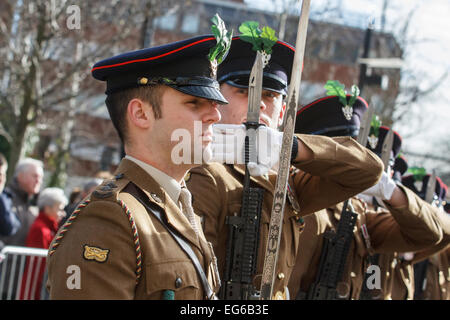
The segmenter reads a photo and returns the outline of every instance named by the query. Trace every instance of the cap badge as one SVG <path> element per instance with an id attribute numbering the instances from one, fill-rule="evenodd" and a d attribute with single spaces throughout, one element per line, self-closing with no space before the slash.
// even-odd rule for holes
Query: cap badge
<path id="1" fill-rule="evenodd" d="M 344 107 L 342 107 L 342 111 L 346 120 L 350 121 L 352 117 L 353 113 L 353 110 L 352 106 L 347 105 Z"/>
<path id="2" fill-rule="evenodd" d="M 217 72 L 218 64 L 217 60 L 212 60 L 214 61 L 210 61 L 210 67 L 211 73 L 211 77 L 215 79 L 216 77 L 217 79 Z"/>
<path id="3" fill-rule="evenodd" d="M 370 147 L 373 149 L 374 149 L 377 147 L 379 139 L 379 129 L 381 125 L 381 121 L 377 115 L 373 115 L 371 122 L 371 125 L 368 140 L 367 138 Z"/>
<path id="4" fill-rule="evenodd" d="M 327 91 L 327 96 L 337 96 L 339 99 L 339 101 L 342 105 L 342 111 L 346 120 L 349 121 L 352 119 L 353 113 L 353 106 L 357 99 L 360 93 L 359 89 L 355 84 L 351 88 L 351 96 L 347 102 L 347 93 L 345 89 L 345 85 L 336 80 L 328 80 L 324 87 Z"/>
<path id="5" fill-rule="evenodd" d="M 414 184 L 415 188 L 420 192 L 422 190 L 423 186 L 423 181 L 415 181 Z"/>
<path id="6" fill-rule="evenodd" d="M 373 134 L 371 134 L 367 139 L 369 144 L 372 149 L 375 149 L 377 147 L 378 141 L 379 140 L 378 137 Z"/>

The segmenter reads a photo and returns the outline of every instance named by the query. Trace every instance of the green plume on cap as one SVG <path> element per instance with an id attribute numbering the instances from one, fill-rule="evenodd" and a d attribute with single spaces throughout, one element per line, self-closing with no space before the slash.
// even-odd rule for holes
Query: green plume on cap
<path id="1" fill-rule="evenodd" d="M 210 50 L 208 57 L 210 61 L 216 60 L 218 65 L 222 62 L 226 56 L 230 48 L 232 39 L 233 30 L 227 31 L 224 21 L 220 17 L 217 13 L 211 20 L 212 23 L 211 30 L 216 39 L 216 45 L 212 48 Z"/>
<path id="2" fill-rule="evenodd" d="M 379 115 L 373 115 L 371 122 L 371 126 L 370 130 L 369 135 L 375 135 L 377 138 L 379 135 L 379 128 L 380 128 L 382 123 L 378 116 Z"/>
<path id="3" fill-rule="evenodd" d="M 239 30 L 241 32 L 240 39 L 253 45 L 252 49 L 255 51 L 263 51 L 269 55 L 272 53 L 272 46 L 276 43 L 278 39 L 275 34 L 275 30 L 267 26 L 266 26 L 261 29 L 259 27 L 259 22 L 255 21 L 245 21 L 240 25 Z"/>
<path id="4" fill-rule="evenodd" d="M 425 168 L 421 167 L 416 167 L 416 166 L 408 169 L 408 172 L 412 173 L 413 176 L 415 181 L 423 181 L 423 179 L 427 174 Z"/>
<path id="5" fill-rule="evenodd" d="M 356 85 L 352 85 L 351 90 L 351 96 L 348 103 L 347 102 L 347 93 L 345 89 L 345 85 L 341 83 L 337 80 L 328 80 L 324 87 L 327 91 L 326 95 L 331 96 L 338 96 L 339 100 L 343 106 L 353 106 L 356 100 L 360 93 L 360 89 Z"/>

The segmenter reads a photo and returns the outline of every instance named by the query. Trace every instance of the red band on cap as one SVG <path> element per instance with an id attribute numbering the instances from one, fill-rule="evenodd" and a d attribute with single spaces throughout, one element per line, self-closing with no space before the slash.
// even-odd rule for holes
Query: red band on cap
<path id="1" fill-rule="evenodd" d="M 401 142 L 402 140 L 402 139 L 398 132 L 395 131 L 395 130 L 391 130 L 393 131 L 395 135 L 397 135 L 400 140 Z M 385 126 L 381 126 L 379 127 L 388 131 L 392 128 L 390 128 Z"/>
<path id="2" fill-rule="evenodd" d="M 213 37 L 209 37 L 189 44 L 166 53 L 156 56 L 143 59 L 140 59 L 128 61 L 111 65 L 101 66 L 92 69 L 91 72 L 95 71 L 95 70 L 108 68 L 115 67 L 128 64 L 139 62 L 154 60 L 174 53 L 183 50 L 187 48 L 206 41 L 215 40 L 215 38 Z"/>
<path id="3" fill-rule="evenodd" d="M 338 96 L 327 96 L 315 101 L 314 101 L 297 111 L 297 116 L 301 113 L 307 109 L 320 102 L 324 100 L 334 98 Z M 358 97 L 358 99 L 362 101 L 363 105 L 367 108 L 368 108 L 368 104 L 362 97 Z M 348 95 L 346 96 L 350 96 L 352 95 Z"/>

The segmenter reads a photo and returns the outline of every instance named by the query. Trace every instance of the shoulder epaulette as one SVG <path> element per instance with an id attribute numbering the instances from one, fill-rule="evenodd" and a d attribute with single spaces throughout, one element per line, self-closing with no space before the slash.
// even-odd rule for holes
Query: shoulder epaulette
<path id="1" fill-rule="evenodd" d="M 127 179 L 123 179 L 123 174 L 119 174 L 115 176 L 115 179 L 106 180 L 94 190 L 90 196 L 86 200 L 79 204 L 61 228 L 54 240 L 52 246 L 49 250 L 49 256 L 53 255 L 65 235 L 73 223 L 81 213 L 83 208 L 87 206 L 89 203 L 97 201 L 110 201 L 115 202 L 121 206 L 130 224 L 133 236 L 133 241 L 136 253 L 136 281 L 137 283 L 141 275 L 142 267 L 142 261 L 139 237 L 135 222 L 131 212 L 123 200 L 119 199 L 119 193 L 131 182 Z"/>

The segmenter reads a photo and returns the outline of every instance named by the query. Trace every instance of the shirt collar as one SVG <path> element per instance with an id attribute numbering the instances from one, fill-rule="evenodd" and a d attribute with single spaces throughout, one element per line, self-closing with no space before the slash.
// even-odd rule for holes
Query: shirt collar
<path id="1" fill-rule="evenodd" d="M 131 156 L 127 155 L 126 154 L 125 158 L 132 161 L 138 165 L 148 173 L 167 193 L 173 201 L 177 204 L 181 190 L 181 185 L 173 178 L 163 172 L 148 164 Z"/>

